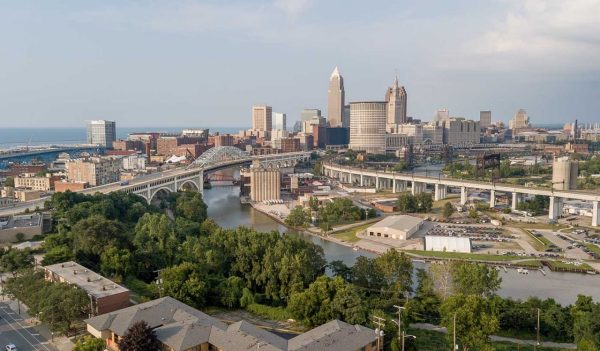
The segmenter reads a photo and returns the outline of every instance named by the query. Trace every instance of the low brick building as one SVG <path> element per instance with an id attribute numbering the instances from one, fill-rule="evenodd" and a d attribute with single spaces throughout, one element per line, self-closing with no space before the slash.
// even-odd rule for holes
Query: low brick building
<path id="1" fill-rule="evenodd" d="M 90 302 L 93 316 L 112 312 L 131 306 L 129 290 L 98 274 L 79 264 L 72 261 L 67 262 L 42 267 L 44 268 L 46 279 L 50 281 L 70 283 L 77 286 L 86 292 L 90 298 Z"/>

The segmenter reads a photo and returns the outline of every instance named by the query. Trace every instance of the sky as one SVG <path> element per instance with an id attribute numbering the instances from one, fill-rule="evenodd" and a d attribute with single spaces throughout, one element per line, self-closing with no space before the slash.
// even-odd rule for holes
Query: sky
<path id="1" fill-rule="evenodd" d="M 277 112 L 287 113 L 289 125 L 299 118 L 302 108 L 320 108 L 326 114 L 328 76 L 337 65 L 345 79 L 346 101 L 381 100 L 396 74 L 408 93 L 408 114 L 428 122 L 437 108 L 448 108 L 451 115 L 479 119 L 479 110 L 492 110 L 492 119 L 508 121 L 519 108 L 526 108 L 533 123 L 600 122 L 600 0 L 457 0 L 449 1 L 359 0 L 159 0 L 135 1 L 113 0 L 66 1 L 0 0 L 0 127 L 83 127 L 86 120 L 101 119 L 117 120 L 117 126 L 249 127 L 252 104 L 268 104 Z"/>

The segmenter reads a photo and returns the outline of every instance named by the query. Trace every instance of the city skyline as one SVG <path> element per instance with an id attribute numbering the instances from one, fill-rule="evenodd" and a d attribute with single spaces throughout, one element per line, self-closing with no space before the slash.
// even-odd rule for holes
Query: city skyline
<path id="1" fill-rule="evenodd" d="M 327 79 L 333 67 L 338 66 L 345 76 L 346 102 L 377 100 L 396 73 L 411 97 L 407 115 L 426 121 L 431 120 L 435 109 L 447 108 L 456 116 L 477 119 L 481 110 L 492 110 L 494 120 L 507 121 L 522 107 L 530 113 L 532 123 L 557 123 L 578 119 L 581 123 L 596 122 L 600 108 L 600 49 L 598 44 L 600 1 L 495 1 L 484 4 L 466 0 L 451 4 L 398 2 L 386 5 L 348 1 L 277 0 L 221 3 L 213 1 L 157 2 L 144 6 L 135 3 L 67 2 L 60 4 L 31 4 L 4 2 L 0 14 L 0 27 L 5 44 L 0 60 L 0 75 L 7 84 L 0 90 L 0 111 L 5 127 L 51 126 L 62 127 L 83 126 L 86 120 L 102 119 L 115 120 L 124 128 L 139 125 L 173 126 L 194 125 L 221 127 L 247 125 L 250 106 L 265 103 L 286 114 L 290 122 L 297 121 L 302 108 L 327 109 Z M 387 33 L 409 31 L 409 36 L 390 37 Z M 338 10 L 342 16 L 330 16 Z M 366 50 L 354 50 L 361 44 Z"/>

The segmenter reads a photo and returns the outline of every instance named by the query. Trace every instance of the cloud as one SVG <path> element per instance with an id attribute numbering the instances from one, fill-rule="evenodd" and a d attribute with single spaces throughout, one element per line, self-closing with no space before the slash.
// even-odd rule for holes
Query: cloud
<path id="1" fill-rule="evenodd" d="M 509 7 L 502 19 L 498 20 L 491 30 L 486 32 L 466 44 L 462 49 L 470 56 L 464 61 L 463 68 L 471 64 L 475 68 L 481 68 L 507 70 L 518 68 L 530 68 L 535 71 L 539 70 L 556 69 L 563 71 L 580 70 L 600 70 L 600 0 L 515 0 L 509 2 Z"/>
<path id="2" fill-rule="evenodd" d="M 292 18 L 297 18 L 306 12 L 310 8 L 312 4 L 312 0 L 275 0 L 275 6 L 284 11 Z"/>

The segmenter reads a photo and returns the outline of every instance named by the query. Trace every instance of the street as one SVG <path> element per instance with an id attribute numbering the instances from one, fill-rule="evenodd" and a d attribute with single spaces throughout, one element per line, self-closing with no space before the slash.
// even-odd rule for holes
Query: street
<path id="1" fill-rule="evenodd" d="M 2 302 L 0 305 L 0 350 L 4 350 L 5 346 L 12 343 L 16 346 L 18 351 L 57 351 L 54 347 L 32 327 L 28 327 L 20 315 L 12 310 L 10 308 L 6 303 Z"/>

